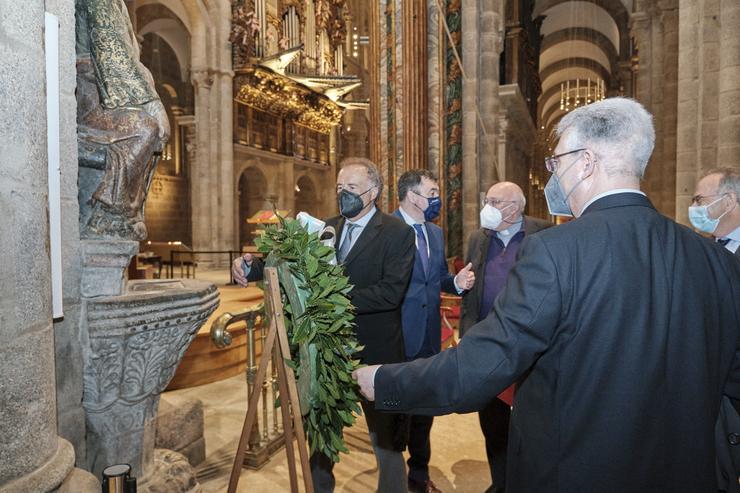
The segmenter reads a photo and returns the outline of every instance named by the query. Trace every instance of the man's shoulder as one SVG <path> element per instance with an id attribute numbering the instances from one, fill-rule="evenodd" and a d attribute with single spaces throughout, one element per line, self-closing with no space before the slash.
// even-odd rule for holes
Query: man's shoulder
<path id="1" fill-rule="evenodd" d="M 542 219 L 526 215 L 525 214 L 524 219 L 525 229 L 529 230 L 532 233 L 555 226 L 552 222 Z"/>
<path id="2" fill-rule="evenodd" d="M 381 226 L 385 229 L 392 231 L 399 231 L 412 230 L 413 228 L 406 223 L 403 219 L 394 214 L 388 214 L 379 210 L 375 213 L 379 216 L 378 218 L 381 222 Z"/>
<path id="3" fill-rule="evenodd" d="M 484 228 L 479 228 L 474 230 L 469 234 L 468 239 L 468 243 L 477 243 L 485 240 L 486 234 L 483 229 Z"/>

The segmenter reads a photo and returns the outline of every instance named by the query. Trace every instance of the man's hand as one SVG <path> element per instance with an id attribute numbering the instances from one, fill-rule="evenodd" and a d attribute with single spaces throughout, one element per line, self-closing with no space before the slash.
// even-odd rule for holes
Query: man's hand
<path id="1" fill-rule="evenodd" d="M 455 277 L 455 283 L 460 289 L 469 290 L 473 287 L 475 280 L 475 274 L 472 270 L 472 263 L 468 263 Z"/>
<path id="2" fill-rule="evenodd" d="M 374 401 L 375 399 L 374 379 L 377 369 L 382 365 L 372 365 L 355 370 L 352 374 L 352 376 L 357 382 L 360 388 L 361 394 L 369 401 Z"/>
<path id="3" fill-rule="evenodd" d="M 248 286 L 248 282 L 244 273 L 243 266 L 243 261 L 246 261 L 248 265 L 251 265 L 253 258 L 252 254 L 247 253 L 240 257 L 235 259 L 232 264 L 232 276 L 235 282 L 241 286 L 246 287 Z"/>

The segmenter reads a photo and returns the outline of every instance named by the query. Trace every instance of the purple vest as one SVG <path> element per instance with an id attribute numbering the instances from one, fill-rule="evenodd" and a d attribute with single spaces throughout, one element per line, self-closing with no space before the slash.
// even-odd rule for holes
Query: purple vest
<path id="1" fill-rule="evenodd" d="M 495 299 L 501 291 L 506 282 L 509 272 L 516 261 L 516 257 L 518 249 L 525 235 L 524 231 L 520 230 L 511 239 L 506 247 L 495 233 L 491 235 L 484 270 L 482 297 L 480 301 L 480 309 L 478 317 L 478 321 L 482 320 L 487 317 L 493 306 Z"/>

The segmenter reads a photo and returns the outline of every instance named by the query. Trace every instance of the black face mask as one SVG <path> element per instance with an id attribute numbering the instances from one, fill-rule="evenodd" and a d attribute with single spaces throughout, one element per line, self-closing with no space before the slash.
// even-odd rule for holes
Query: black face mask
<path id="1" fill-rule="evenodd" d="M 361 194 L 355 193 L 345 189 L 341 190 L 338 197 L 340 214 L 346 218 L 350 219 L 358 215 L 365 206 L 361 198 L 364 195 L 372 189 L 372 187 Z"/>

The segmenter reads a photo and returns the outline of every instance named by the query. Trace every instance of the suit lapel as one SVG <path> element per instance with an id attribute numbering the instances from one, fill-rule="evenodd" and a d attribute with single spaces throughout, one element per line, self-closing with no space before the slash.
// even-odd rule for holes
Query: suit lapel
<path id="1" fill-rule="evenodd" d="M 358 237 L 348 254 L 344 262 L 345 266 L 349 264 L 358 256 L 360 252 L 366 248 L 379 233 L 382 226 L 382 213 L 377 209 L 374 215 Z"/>

